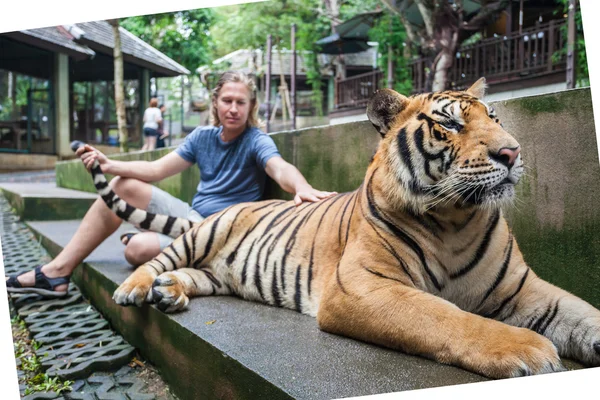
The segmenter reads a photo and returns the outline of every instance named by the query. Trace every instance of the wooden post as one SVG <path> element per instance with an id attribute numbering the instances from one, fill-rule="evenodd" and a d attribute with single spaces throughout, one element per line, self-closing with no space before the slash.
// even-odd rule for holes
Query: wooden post
<path id="1" fill-rule="evenodd" d="M 548 63 L 547 67 L 547 71 L 550 72 L 552 71 L 553 67 L 552 57 L 554 52 L 554 48 L 555 40 L 554 36 L 555 28 L 555 24 L 554 20 L 550 20 L 549 24 L 548 33 L 548 42 L 547 63 Z"/>
<path id="2" fill-rule="evenodd" d="M 387 86 L 389 89 L 393 89 L 394 80 L 393 67 L 393 51 L 391 45 L 389 45 L 388 48 L 388 62 L 387 69 L 388 67 L 387 76 Z M 375 91 L 377 88 L 376 86 Z"/>
<path id="3" fill-rule="evenodd" d="M 567 47 L 567 57 L 566 64 L 567 62 L 566 77 L 567 89 L 575 88 L 576 84 L 575 67 L 575 41 L 576 35 L 575 18 L 576 6 L 577 8 L 576 0 L 569 0 L 568 13 L 568 24 Z"/>
<path id="4" fill-rule="evenodd" d="M 270 103 L 271 93 L 270 95 L 271 87 L 271 50 L 272 36 L 270 33 L 267 37 L 267 55 L 266 53 L 267 61 L 266 82 L 265 86 L 266 96 L 265 104 L 266 102 L 266 111 L 265 115 L 266 123 L 266 133 L 269 133 L 270 123 L 270 109 L 271 105 Z"/>
<path id="5" fill-rule="evenodd" d="M 296 24 L 292 24 L 291 37 L 292 58 L 291 63 L 291 100 L 291 113 L 292 129 L 295 130 L 296 128 L 296 117 L 297 113 L 296 104 L 296 71 L 297 67 L 296 64 L 297 60 L 296 49 Z"/>
<path id="6" fill-rule="evenodd" d="M 519 60 L 519 70 L 522 71 L 524 67 L 524 37 L 522 36 L 523 28 L 523 21 L 524 15 L 523 4 L 524 0 L 520 0 L 519 21 L 519 34 L 518 38 L 519 44 L 518 48 L 519 48 L 518 56 Z"/>

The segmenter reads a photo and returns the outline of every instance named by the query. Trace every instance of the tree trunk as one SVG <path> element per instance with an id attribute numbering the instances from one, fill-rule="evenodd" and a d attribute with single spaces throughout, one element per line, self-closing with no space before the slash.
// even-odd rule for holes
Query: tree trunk
<path id="1" fill-rule="evenodd" d="M 128 134 L 126 124 L 126 115 L 124 93 L 124 78 L 123 57 L 121 49 L 121 42 L 118 19 L 114 19 L 106 21 L 113 27 L 114 43 L 113 55 L 114 57 L 114 78 L 115 100 L 119 137 L 120 151 L 124 153 L 129 151 L 128 146 Z"/>

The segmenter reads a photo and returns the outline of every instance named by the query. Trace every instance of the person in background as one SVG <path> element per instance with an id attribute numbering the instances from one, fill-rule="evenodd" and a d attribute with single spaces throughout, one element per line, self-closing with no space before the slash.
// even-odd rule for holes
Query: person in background
<path id="1" fill-rule="evenodd" d="M 159 125 L 158 132 L 158 136 L 156 144 L 156 148 L 162 148 L 166 147 L 165 143 L 165 139 L 171 134 L 166 130 L 165 125 L 166 122 L 164 118 L 167 108 L 165 104 L 160 104 L 159 109 L 161 112 L 161 122 Z"/>
<path id="2" fill-rule="evenodd" d="M 109 159 L 101 152 L 88 145 L 78 148 L 77 153 L 88 170 L 97 159 L 104 173 L 116 175 L 109 183 L 117 195 L 133 206 L 153 213 L 185 218 L 197 222 L 234 204 L 262 200 L 267 174 L 285 191 L 293 194 L 296 207 L 306 201 L 317 202 L 337 193 L 318 191 L 309 184 L 299 170 L 282 158 L 272 138 L 259 129 L 257 92 L 254 80 L 243 73 L 232 71 L 222 75 L 213 91 L 211 105 L 212 126 L 196 128 L 177 149 L 155 161 L 122 161 Z M 7 288 L 10 293 L 34 293 L 49 297 L 65 297 L 72 271 L 99 245 L 121 225 L 122 220 L 108 208 L 102 199 L 98 199 L 84 217 L 72 239 L 52 261 L 20 275 L 7 277 Z M 150 260 L 173 241 L 171 237 L 154 232 L 135 232 L 122 235 L 121 240 L 125 245 L 125 258 L 131 265 L 140 265 Z M 196 164 L 201 172 L 201 178 L 191 205 L 150 184 L 181 172 Z"/>
<path id="3" fill-rule="evenodd" d="M 157 107 L 158 103 L 158 98 L 152 98 L 149 103 L 149 107 L 144 111 L 143 120 L 144 146 L 143 144 L 142 150 L 152 150 L 156 148 L 156 142 L 158 138 L 158 131 L 159 125 L 162 121 L 162 117 L 160 109 Z"/>

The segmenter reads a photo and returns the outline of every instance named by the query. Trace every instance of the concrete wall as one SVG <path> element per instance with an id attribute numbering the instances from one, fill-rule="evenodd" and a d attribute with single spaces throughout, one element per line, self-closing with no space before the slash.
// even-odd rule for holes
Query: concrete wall
<path id="1" fill-rule="evenodd" d="M 527 173 L 517 188 L 519 198 L 515 205 L 506 211 L 526 261 L 545 279 L 584 298 L 600 308 L 600 182 L 600 169 L 589 88 L 499 102 L 494 105 L 507 130 L 521 142 Z M 341 192 L 352 190 L 360 185 L 370 159 L 378 144 L 379 136 L 368 121 L 279 133 L 272 136 L 285 159 L 297 166 L 315 188 Z M 94 191 L 91 180 L 79 162 L 57 163 L 57 179 L 60 186 Z M 187 201 L 193 194 L 199 178 L 197 169 L 193 168 L 182 174 L 159 183 L 160 187 Z M 153 159 L 169 151 L 164 150 L 151 153 L 135 153 L 118 158 L 123 159 Z M 268 185 L 265 197 L 292 197 L 272 185 Z"/>
<path id="2" fill-rule="evenodd" d="M 57 156 L 51 155 L 29 154 L 5 153 L 1 153 L 0 158 L 0 171 L 15 171 L 36 170 L 53 169 L 57 160 Z"/>

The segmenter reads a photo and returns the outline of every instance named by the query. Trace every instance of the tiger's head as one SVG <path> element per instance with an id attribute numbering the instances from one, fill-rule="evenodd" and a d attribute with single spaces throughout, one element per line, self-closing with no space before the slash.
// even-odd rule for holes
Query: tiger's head
<path id="1" fill-rule="evenodd" d="M 524 172 L 519 143 L 503 129 L 493 110 L 481 100 L 485 93 L 485 80 L 482 78 L 465 91 L 447 91 L 406 97 L 388 89 L 379 90 L 369 102 L 367 109 L 368 118 L 383 138 L 374 160 L 387 169 L 391 176 L 384 185 L 384 191 L 392 201 L 411 206 L 414 211 L 422 212 L 434 207 L 452 206 L 462 208 L 475 206 L 484 207 L 498 207 L 514 198 L 515 191 L 514 187 Z"/>

